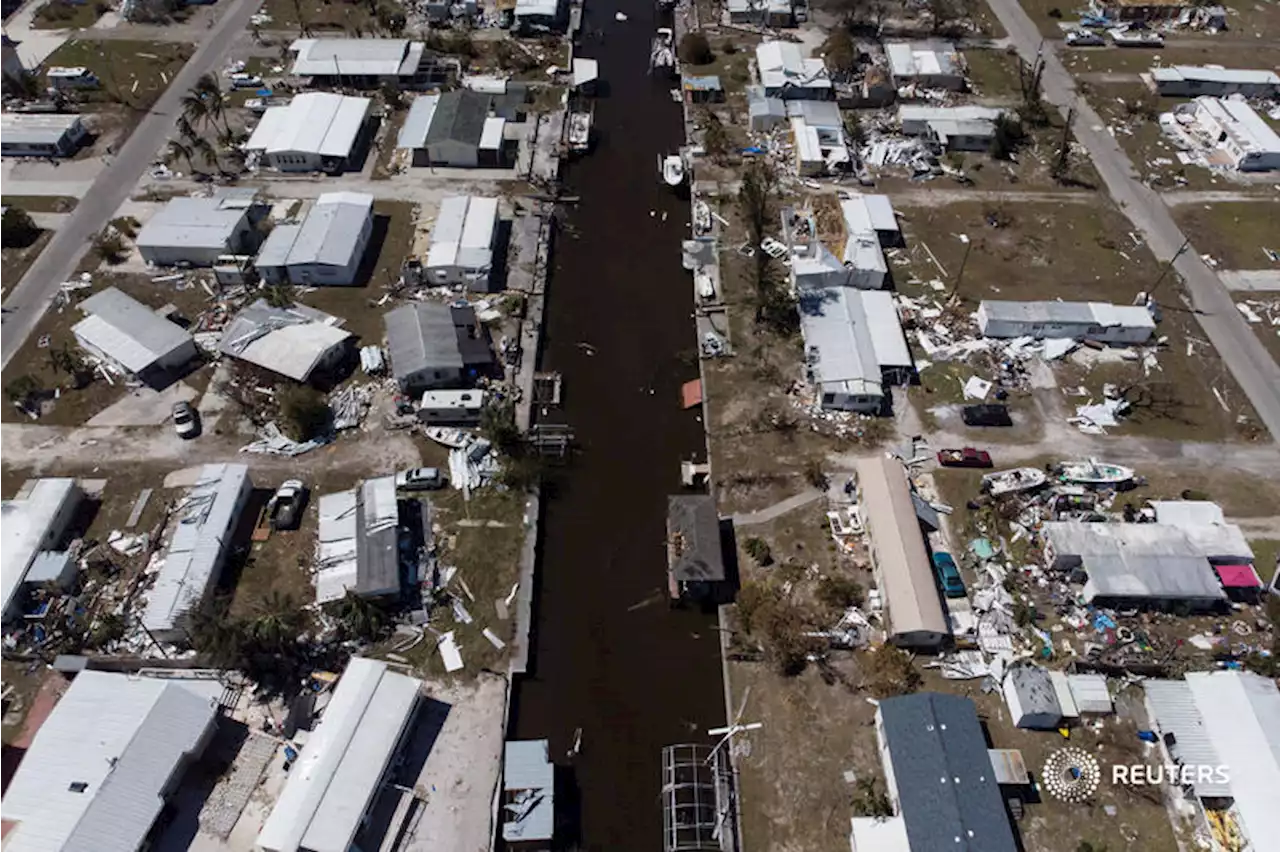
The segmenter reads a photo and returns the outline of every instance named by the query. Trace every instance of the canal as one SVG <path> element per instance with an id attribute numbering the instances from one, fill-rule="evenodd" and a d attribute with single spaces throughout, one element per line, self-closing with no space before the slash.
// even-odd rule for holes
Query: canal
<path id="1" fill-rule="evenodd" d="M 665 598 L 665 511 L 667 495 L 679 492 L 679 461 L 703 450 L 702 424 L 680 405 L 680 384 L 697 376 L 691 280 L 680 264 L 680 241 L 688 234 L 689 206 L 660 184 L 657 167 L 659 153 L 674 153 L 682 142 L 681 108 L 669 95 L 676 83 L 648 76 L 648 50 L 658 20 L 652 0 L 589 0 L 579 55 L 599 59 L 601 84 L 596 101 L 594 150 L 564 172 L 565 191 L 581 200 L 568 208 L 554 249 L 544 341 L 544 367 L 564 375 L 564 418 L 573 428 L 580 449 L 573 461 L 549 486 L 544 511 L 535 608 L 532 672 L 516 684 L 511 735 L 517 738 L 550 738 L 553 758 L 563 765 L 576 728 L 582 728 L 582 751 L 572 763 L 578 794 L 566 809 L 576 814 L 581 848 L 591 850 L 661 850 L 660 759 L 664 744 L 707 741 L 706 728 L 724 724 L 723 689 L 714 614 L 670 609 Z"/>

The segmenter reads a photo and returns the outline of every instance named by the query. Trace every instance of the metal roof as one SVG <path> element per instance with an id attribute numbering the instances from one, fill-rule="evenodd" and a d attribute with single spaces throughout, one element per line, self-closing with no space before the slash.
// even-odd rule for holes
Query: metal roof
<path id="1" fill-rule="evenodd" d="M 899 232 L 900 228 L 889 196 L 881 195 L 856 194 L 841 201 L 841 207 L 847 233 L 886 232 Z"/>
<path id="2" fill-rule="evenodd" d="M 861 302 L 871 339 L 875 360 L 881 369 L 888 367 L 912 367 L 913 361 L 901 325 L 900 319 L 891 293 L 887 291 L 856 290 L 850 294 L 850 298 Z"/>
<path id="3" fill-rule="evenodd" d="M 306 381 L 314 370 L 334 348 L 345 344 L 353 335 L 340 327 L 342 320 L 306 306 L 295 303 L 288 308 L 276 308 L 259 299 L 239 312 L 222 332 L 218 348 L 221 353 L 247 361 L 298 381 Z"/>
<path id="4" fill-rule="evenodd" d="M 748 86 L 746 90 L 748 98 L 749 115 L 753 117 L 768 116 L 781 119 L 786 117 L 786 103 L 781 99 L 767 96 L 765 88 L 761 86 Z"/>
<path id="5" fill-rule="evenodd" d="M 921 693 L 882 699 L 879 708 L 885 745 L 890 758 L 897 796 L 909 843 L 912 850 L 955 850 L 959 852 L 1013 852 L 1017 849 L 974 704 L 969 698 L 935 693 Z"/>
<path id="6" fill-rule="evenodd" d="M 922 631 L 944 635 L 949 632 L 922 534 L 910 495 L 905 472 L 899 460 L 880 455 L 858 459 L 856 466 L 860 505 L 873 546 L 877 578 L 885 598 L 891 635 L 903 635 Z"/>
<path id="7" fill-rule="evenodd" d="M 767 41 L 758 45 L 756 52 L 758 72 L 763 85 L 770 89 L 777 89 L 793 86 L 807 88 L 831 88 L 832 84 L 823 60 L 819 58 L 806 58 L 798 45 L 790 42 Z"/>
<path id="8" fill-rule="evenodd" d="M 361 244 L 361 233 L 372 216 L 374 200 L 372 194 L 347 191 L 321 194 L 303 221 L 287 255 L 287 265 L 322 265 L 347 266 L 360 261 L 355 255 Z"/>
<path id="9" fill-rule="evenodd" d="M 1182 765 L 1199 766 L 1217 766 L 1223 763 L 1216 751 L 1189 685 L 1185 680 L 1144 680 L 1143 687 L 1153 724 L 1162 736 L 1172 735 L 1174 741 L 1166 744 L 1171 757 Z M 1215 798 L 1228 797 L 1231 792 L 1230 784 L 1210 778 L 1198 779 L 1192 784 L 1198 796 Z"/>
<path id="10" fill-rule="evenodd" d="M 384 662 L 357 657 L 349 662 L 321 719 L 304 744 L 285 785 L 257 839 L 257 847 L 274 852 L 348 852 L 397 750 L 401 737 L 414 716 L 422 681 L 390 671 Z"/>
<path id="11" fill-rule="evenodd" d="M 415 302 L 395 309 L 385 314 L 384 319 L 393 374 L 397 379 L 406 380 L 426 370 L 461 370 L 464 366 L 451 309 L 439 303 Z"/>
<path id="12" fill-rule="evenodd" d="M 230 245 L 233 237 L 248 215 L 248 206 L 216 196 L 204 198 L 173 198 L 144 224 L 136 240 L 138 247 L 175 248 L 198 248 L 226 251 Z"/>
<path id="13" fill-rule="evenodd" d="M 380 595 L 394 593 L 400 589 L 399 556 L 399 515 L 394 476 L 385 476 L 367 480 L 360 487 L 360 522 L 357 539 L 357 575 L 356 592 L 367 595 Z"/>
<path id="14" fill-rule="evenodd" d="M 76 481 L 71 478 L 44 478 L 27 481 L 16 499 L 0 502 L 0 581 L 2 581 L 3 611 L 6 615 L 36 556 L 40 552 L 54 522 L 62 512 L 68 500 L 74 499 L 77 494 Z"/>
<path id="15" fill-rule="evenodd" d="M 301 153 L 332 157 L 348 157 L 371 109 L 372 102 L 369 98 L 352 97 L 325 92 L 307 92 L 294 96 L 288 105 L 268 108 L 246 144 L 246 150 L 270 153 Z"/>
<path id="16" fill-rule="evenodd" d="M 892 74 L 896 77 L 905 78 L 932 76 L 962 76 L 962 71 L 958 50 L 954 43 L 941 41 L 926 41 L 922 42 L 889 42 L 884 45 Z"/>
<path id="17" fill-rule="evenodd" d="M 0 114 L 0 136 L 6 144 L 28 144 L 56 145 L 64 136 L 81 122 L 81 115 L 74 114 L 15 113 L 6 111 Z"/>
<path id="18" fill-rule="evenodd" d="M 397 147 L 415 149 L 425 147 L 428 132 L 440 100 L 440 95 L 419 95 L 411 105 L 397 137 Z"/>
<path id="19" fill-rule="evenodd" d="M 1072 698 L 1080 712 L 1089 713 L 1112 713 L 1113 704 L 1105 675 L 1098 674 L 1067 674 L 1066 678 Z"/>
<path id="20" fill-rule="evenodd" d="M 503 840 L 509 843 L 551 840 L 554 830 L 554 768 L 549 755 L 549 742 L 545 740 L 511 740 L 506 742 L 504 752 L 503 789 L 510 799 L 522 793 L 527 797 L 526 801 L 503 805 Z"/>
<path id="21" fill-rule="evenodd" d="M 814 380 L 826 391 L 865 395 L 882 395 L 882 373 L 859 291 L 842 286 L 800 288 L 798 303 L 806 360 Z"/>
<path id="22" fill-rule="evenodd" d="M 1226 98 L 1214 98 L 1201 96 L 1194 99 L 1198 111 L 1220 127 L 1222 131 L 1231 135 L 1236 143 L 1247 152 L 1280 152 L 1280 137 L 1245 101 Z"/>
<path id="23" fill-rule="evenodd" d="M 110 287 L 80 302 L 79 308 L 90 315 L 72 328 L 74 336 L 107 355 L 131 373 L 140 373 L 180 348 L 193 345 L 193 339 L 188 332 L 116 288 Z"/>
<path id="24" fill-rule="evenodd" d="M 89 670 L 80 672 L 39 729 L 4 796 L 4 818 L 17 824 L 5 835 L 5 852 L 132 852 L 142 847 L 187 756 L 201 746 L 217 715 L 217 700 L 224 687 L 216 680 L 150 678 Z"/>
<path id="25" fill-rule="evenodd" d="M 1042 531 L 1056 559 L 1078 560 L 1089 578 L 1084 591 L 1085 597 L 1221 600 L 1225 595 L 1210 565 L 1207 549 L 1236 549 L 1232 539 L 1240 534 L 1238 528 L 1224 526 L 1220 539 L 1203 534 L 1204 538 L 1194 539 L 1181 528 L 1155 523 L 1112 523 L 1046 522 Z"/>
<path id="26" fill-rule="evenodd" d="M 340 492 L 321 495 L 318 502 L 319 519 L 316 550 L 314 582 L 317 602 L 321 604 L 341 599 L 348 590 L 356 587 L 358 566 L 357 543 L 359 521 L 358 496 L 356 488 Z"/>
<path id="27" fill-rule="evenodd" d="M 492 246 L 498 215 L 498 199 L 494 197 L 470 196 L 450 196 L 442 200 L 433 230 L 426 263 L 427 269 L 456 267 L 469 270 L 488 270 L 492 264 Z"/>
<path id="28" fill-rule="evenodd" d="M 1118 305 L 1096 302 L 1043 301 L 1023 302 L 1000 300 L 982 300 L 979 306 L 979 322 L 995 321 L 1034 324 L 1073 324 L 1113 328 L 1154 329 L 1155 323 L 1150 311 L 1143 305 Z"/>
<path id="29" fill-rule="evenodd" d="M 1158 523 L 1182 527 L 1197 525 L 1220 525 L 1226 523 L 1224 513 L 1219 505 L 1210 501 L 1196 501 L 1188 500 L 1166 501 L 1155 500 L 1147 503 L 1155 512 L 1155 518 Z"/>
<path id="30" fill-rule="evenodd" d="M 490 96 L 469 90 L 454 90 L 440 95 L 425 138 L 425 145 L 446 141 L 452 141 L 478 146 L 484 131 L 485 120 L 489 117 Z"/>
<path id="31" fill-rule="evenodd" d="M 721 545 L 719 521 L 714 498 L 709 495 L 677 495 L 668 497 L 667 530 L 669 567 L 674 577 L 680 582 L 717 582 L 725 579 L 725 569 Z"/>
<path id="32" fill-rule="evenodd" d="M 810 127 L 822 129 L 834 129 L 843 130 L 843 124 L 838 104 L 834 101 L 800 100 L 790 100 L 784 102 L 787 116 L 793 119 L 800 118 Z"/>
<path id="33" fill-rule="evenodd" d="M 147 606 L 141 622 L 151 632 L 167 632 L 179 627 L 195 607 L 200 605 L 217 579 L 225 549 L 230 543 L 242 504 L 241 496 L 251 487 L 248 466 L 241 464 L 207 464 L 202 467 L 197 482 L 188 493 L 178 511 L 179 519 L 153 585 L 146 594 Z"/>
<path id="34" fill-rule="evenodd" d="M 304 38 L 293 41 L 289 50 L 297 54 L 290 73 L 297 76 L 411 76 L 416 72 L 418 63 L 413 59 L 421 57 L 424 46 L 421 42 L 411 42 L 406 39 L 374 38 Z"/>
<path id="35" fill-rule="evenodd" d="M 1273 71 L 1260 69 L 1230 69 L 1212 66 L 1175 65 L 1175 66 L 1156 66 L 1151 69 L 1151 77 L 1158 82 L 1170 82 L 1189 81 L 1249 85 L 1269 85 L 1280 87 L 1280 76 Z"/>

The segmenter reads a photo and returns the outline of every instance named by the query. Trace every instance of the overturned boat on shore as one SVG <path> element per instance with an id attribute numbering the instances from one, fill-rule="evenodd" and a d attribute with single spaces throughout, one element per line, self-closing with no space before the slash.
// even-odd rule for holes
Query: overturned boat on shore
<path id="1" fill-rule="evenodd" d="M 1086 485 L 1118 485 L 1131 481 L 1135 475 L 1135 471 L 1131 468 L 1090 459 L 1086 461 L 1067 461 L 1059 463 L 1055 469 L 1057 475 L 1062 481 Z"/>
<path id="2" fill-rule="evenodd" d="M 1009 470 L 996 472 L 984 475 L 981 482 L 982 491 L 992 496 L 999 496 L 1027 491 L 1043 486 L 1047 481 L 1046 473 L 1036 468 L 1022 467 Z"/>

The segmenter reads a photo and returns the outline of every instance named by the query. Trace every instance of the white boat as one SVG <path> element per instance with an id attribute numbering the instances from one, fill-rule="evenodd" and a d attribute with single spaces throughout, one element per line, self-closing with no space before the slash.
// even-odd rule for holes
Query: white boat
<path id="1" fill-rule="evenodd" d="M 1037 468 L 1024 467 L 987 474 L 982 477 L 982 490 L 992 496 L 997 496 L 1031 490 L 1044 485 L 1047 480 L 1046 474 Z"/>
<path id="2" fill-rule="evenodd" d="M 1127 482 L 1133 479 L 1135 472 L 1132 468 L 1090 460 L 1084 461 L 1073 461 L 1061 462 L 1057 467 L 1057 473 L 1062 481 L 1089 485 L 1115 485 Z"/>
<path id="3" fill-rule="evenodd" d="M 664 183 L 672 187 L 678 187 L 684 183 L 686 176 L 684 159 L 678 154 L 659 158 L 659 169 Z"/>
<path id="4" fill-rule="evenodd" d="M 676 60 L 674 36 L 673 30 L 669 28 L 659 28 L 652 42 L 650 60 L 650 73 L 659 68 L 673 72 L 676 67 Z"/>
<path id="5" fill-rule="evenodd" d="M 571 151 L 580 153 L 586 151 L 589 146 L 592 117 L 590 112 L 573 112 L 569 114 L 568 129 L 568 142 Z"/>
<path id="6" fill-rule="evenodd" d="M 711 276 L 704 272 L 697 272 L 694 277 L 699 298 L 707 302 L 715 297 L 715 289 L 713 280 Z"/>
<path id="7" fill-rule="evenodd" d="M 472 443 L 475 439 L 472 433 L 462 429 L 438 427 L 427 427 L 424 431 L 427 437 L 436 442 L 452 449 L 463 449 Z"/>
<path id="8" fill-rule="evenodd" d="M 1130 30 L 1112 30 L 1110 34 L 1114 44 L 1119 47 L 1163 47 L 1164 39 L 1160 33 L 1149 30 Z"/>
<path id="9" fill-rule="evenodd" d="M 697 199 L 693 206 L 693 223 L 695 234 L 702 235 L 710 232 L 712 225 L 711 214 L 710 209 L 706 202 Z"/>

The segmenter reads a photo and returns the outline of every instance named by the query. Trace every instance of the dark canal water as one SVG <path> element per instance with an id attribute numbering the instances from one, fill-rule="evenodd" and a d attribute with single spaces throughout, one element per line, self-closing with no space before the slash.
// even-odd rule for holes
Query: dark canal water
<path id="1" fill-rule="evenodd" d="M 603 85 L 596 107 L 597 140 L 593 153 L 568 167 L 564 180 L 569 195 L 581 195 L 554 247 L 543 368 L 562 371 L 565 391 L 564 418 L 573 426 L 581 451 L 554 484 L 544 506 L 531 676 L 516 683 L 513 737 L 550 739 L 554 759 L 563 765 L 576 727 L 583 729 L 582 752 L 572 763 L 580 799 L 567 805 L 578 812 L 581 848 L 593 850 L 661 850 L 660 748 L 678 742 L 707 742 L 706 728 L 724 724 L 723 690 L 714 615 L 669 609 L 665 599 L 665 508 L 667 495 L 679 492 L 679 461 L 703 450 L 702 429 L 693 412 L 680 410 L 680 384 L 696 376 L 691 280 L 680 267 L 680 241 L 688 232 L 689 207 L 660 184 L 657 155 L 675 152 L 682 140 L 680 106 L 669 97 L 673 84 L 647 75 L 649 44 L 658 23 L 652 0 L 589 0 L 586 32 L 577 55 L 598 58 Z"/>

